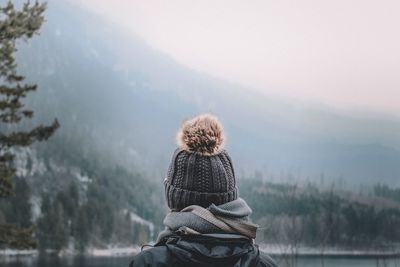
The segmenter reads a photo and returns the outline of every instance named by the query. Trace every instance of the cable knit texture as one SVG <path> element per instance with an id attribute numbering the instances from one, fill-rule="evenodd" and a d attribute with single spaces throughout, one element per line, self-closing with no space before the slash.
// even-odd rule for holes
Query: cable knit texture
<path id="1" fill-rule="evenodd" d="M 213 155 L 205 155 L 195 152 L 191 152 L 178 148 L 173 155 L 166 178 L 164 182 L 167 201 L 169 208 L 176 211 L 191 205 L 197 205 L 208 208 L 211 204 L 220 205 L 231 201 L 237 199 L 238 195 L 235 178 L 234 170 L 229 156 L 224 149 L 220 153 Z"/>
<path id="2" fill-rule="evenodd" d="M 173 155 L 164 183 L 167 202 L 171 210 L 179 211 L 188 206 L 193 205 L 197 205 L 203 207 L 208 207 L 212 204 L 219 205 L 235 200 L 238 196 L 234 171 L 230 157 L 224 148 L 225 140 L 226 140 L 222 124 L 217 117 L 209 113 L 205 113 L 184 121 L 176 136 L 178 146 Z"/>

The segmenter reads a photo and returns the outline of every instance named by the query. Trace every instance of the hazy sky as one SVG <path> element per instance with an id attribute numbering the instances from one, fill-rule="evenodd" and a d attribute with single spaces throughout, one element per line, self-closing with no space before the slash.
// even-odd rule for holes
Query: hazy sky
<path id="1" fill-rule="evenodd" d="M 339 108 L 365 108 L 400 115 L 400 1 L 376 0 L 295 0 L 291 1 L 281 0 L 203 0 L 199 1 L 189 0 L 78 0 L 84 5 L 140 36 L 154 47 L 167 53 L 178 61 L 195 69 L 215 75 L 262 91 L 266 93 L 327 104 Z"/>

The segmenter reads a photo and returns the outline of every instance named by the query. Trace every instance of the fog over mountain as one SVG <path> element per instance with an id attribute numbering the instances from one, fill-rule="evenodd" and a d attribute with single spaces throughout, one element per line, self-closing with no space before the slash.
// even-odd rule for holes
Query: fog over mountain
<path id="1" fill-rule="evenodd" d="M 294 105 L 283 99 L 275 99 L 193 70 L 177 63 L 166 55 L 153 49 L 139 38 L 127 35 L 116 26 L 66 1 L 51 1 L 46 12 L 46 22 L 39 35 L 27 44 L 21 43 L 19 52 L 19 67 L 28 80 L 39 84 L 39 90 L 30 96 L 29 104 L 36 112 L 36 120 L 48 121 L 55 116 L 59 119 L 61 126 L 55 138 L 66 139 L 64 150 L 68 150 L 68 141 L 74 140 L 80 143 L 82 151 L 96 152 L 103 160 L 117 163 L 131 170 L 140 170 L 160 180 L 166 171 L 170 158 L 175 147 L 175 134 L 182 120 L 198 113 L 208 111 L 217 114 L 225 125 L 228 139 L 227 147 L 233 159 L 239 179 L 245 176 L 250 176 L 257 171 L 272 180 L 283 180 L 306 179 L 319 182 L 321 178 L 344 182 L 349 185 L 384 183 L 400 187 L 400 119 L 393 117 L 385 117 L 375 114 L 354 114 L 336 111 L 327 107 L 302 104 Z"/>
<path id="2" fill-rule="evenodd" d="M 331 105 L 338 108 L 357 109 L 368 109 L 391 114 L 399 114 L 400 80 L 398 73 L 400 69 L 400 37 L 396 34 L 400 19 L 396 11 L 400 8 L 399 1 L 355 0 L 350 2 L 345 0 L 329 1 L 307 0 L 299 2 L 295 0 L 277 1 L 238 1 L 226 0 L 214 1 L 210 0 L 196 1 L 175 0 L 166 2 L 162 0 L 132 1 L 122 0 L 71 0 L 109 20 L 123 27 L 125 32 L 132 32 L 142 37 L 154 47 L 170 55 L 179 62 L 199 70 L 234 82 L 238 82 L 260 92 Z"/>

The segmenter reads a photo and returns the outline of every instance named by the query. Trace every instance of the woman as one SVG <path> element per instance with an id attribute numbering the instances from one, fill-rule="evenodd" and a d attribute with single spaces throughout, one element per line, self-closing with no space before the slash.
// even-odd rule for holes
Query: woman
<path id="1" fill-rule="evenodd" d="M 276 266 L 273 260 L 266 255 L 262 254 L 254 243 L 258 226 L 250 222 L 249 217 L 251 209 L 243 199 L 239 198 L 232 161 L 224 147 L 225 139 L 223 128 L 217 117 L 210 114 L 201 114 L 195 118 L 185 121 L 177 135 L 178 148 L 174 152 L 167 176 L 164 181 L 166 198 L 170 211 L 164 219 L 165 230 L 160 233 L 155 245 L 135 256 L 129 267 L 146 266 L 251 266 Z"/>

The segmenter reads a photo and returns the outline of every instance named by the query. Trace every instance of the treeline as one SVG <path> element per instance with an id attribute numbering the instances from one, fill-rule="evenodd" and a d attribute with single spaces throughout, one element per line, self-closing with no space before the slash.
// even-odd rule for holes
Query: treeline
<path id="1" fill-rule="evenodd" d="M 374 187 L 374 195 L 382 197 L 387 198 L 400 202 L 400 188 L 391 188 L 386 185 L 380 184 L 379 184 Z"/>
<path id="2" fill-rule="evenodd" d="M 333 186 L 330 190 L 320 190 L 311 184 L 304 187 L 293 185 L 273 184 L 257 179 L 249 179 L 241 184 L 241 194 L 248 202 L 254 211 L 253 218 L 261 227 L 259 237 L 262 242 L 286 244 L 294 246 L 306 245 L 320 248 L 329 247 L 367 248 L 380 249 L 386 248 L 400 243 L 400 208 L 386 207 L 376 207 L 373 197 L 369 197 L 370 201 L 365 204 L 365 196 L 362 201 L 354 200 L 354 192 L 351 199 L 344 194 L 335 190 Z"/>
<path id="3" fill-rule="evenodd" d="M 58 192 L 53 198 L 47 195 L 43 199 L 41 207 L 41 215 L 37 222 L 39 246 L 40 249 L 53 249 L 57 251 L 72 245 L 81 252 L 89 245 L 93 247 L 104 247 L 108 244 L 128 245 L 145 243 L 149 241 L 150 237 L 150 231 L 149 226 L 132 221 L 129 211 L 123 211 L 113 204 L 107 194 L 103 195 L 97 185 L 89 185 L 86 196 L 80 194 L 76 183 L 71 183 L 67 190 Z"/>
<path id="4" fill-rule="evenodd" d="M 11 223 L 24 227 L 28 227 L 34 224 L 36 228 L 36 237 L 39 249 L 57 251 L 68 248 L 84 251 L 88 247 L 104 248 L 109 244 L 124 245 L 143 244 L 149 242 L 154 229 L 148 224 L 132 220 L 131 213 L 133 209 L 122 209 L 115 197 L 110 192 L 106 192 L 96 183 L 89 184 L 87 190 L 82 190 L 77 182 L 71 182 L 68 187 L 59 191 L 55 194 L 47 194 L 42 196 L 40 203 L 40 213 L 34 219 L 31 191 L 28 184 L 24 178 L 15 178 L 15 194 L 11 199 L 0 201 L 0 221 Z"/>
<path id="5" fill-rule="evenodd" d="M 87 152 L 82 151 L 83 146 L 78 146 L 71 142 L 67 146 L 60 143 L 62 138 L 56 138 L 50 141 L 45 149 L 31 153 L 19 155 L 21 166 L 16 166 L 26 174 L 14 177 L 14 197 L 0 200 L 0 221 L 19 225 L 23 227 L 35 226 L 35 237 L 39 249 L 58 251 L 69 248 L 83 251 L 90 247 L 103 248 L 110 244 L 125 246 L 136 244 L 141 245 L 150 241 L 160 230 L 165 210 L 163 199 L 162 183 L 153 182 L 140 173 L 133 173 L 113 163 Z"/>
<path id="6" fill-rule="evenodd" d="M 128 245 L 145 243 L 155 238 L 162 227 L 162 220 L 166 211 L 162 182 L 149 180 L 139 173 L 134 173 L 84 151 L 83 146 L 59 144 L 62 139 L 55 138 L 46 149 L 38 150 L 37 154 L 28 154 L 26 163 L 18 168 L 27 170 L 25 177 L 14 177 L 15 193 L 11 198 L 0 200 L 0 223 L 6 222 L 25 227 L 34 225 L 39 248 L 43 250 L 49 249 L 57 251 L 72 248 L 83 251 L 91 247 L 105 247 L 109 244 Z M 371 188 L 371 192 L 361 197 L 356 193 L 344 193 L 333 188 L 321 190 L 315 185 L 276 184 L 267 182 L 260 178 L 238 180 L 241 195 L 249 204 L 253 210 L 252 219 L 261 226 L 258 235 L 258 242 L 286 244 L 296 247 L 303 245 L 321 248 L 336 246 L 352 248 L 387 248 L 400 242 L 400 205 L 396 203 L 399 190 L 380 185 Z M 374 204 L 376 199 L 384 198 L 393 204 L 389 206 Z M 134 218 L 134 214 L 154 224 L 153 232 L 149 224 Z M 36 169 L 43 171 L 31 172 Z"/>

